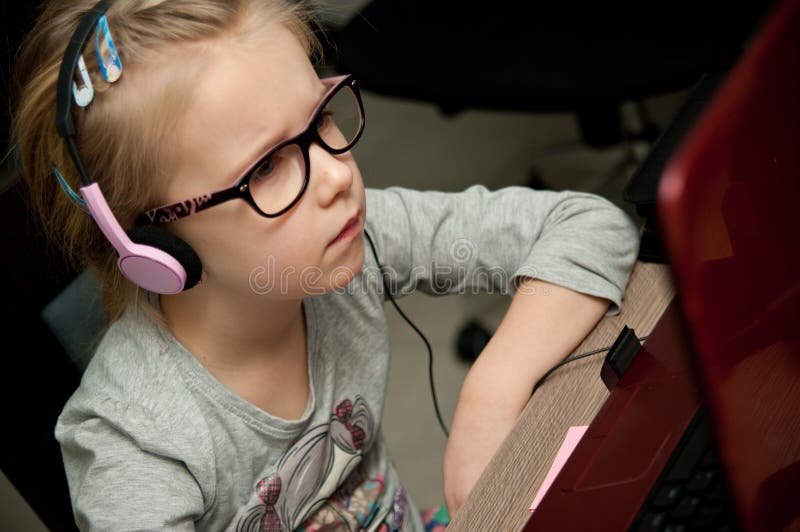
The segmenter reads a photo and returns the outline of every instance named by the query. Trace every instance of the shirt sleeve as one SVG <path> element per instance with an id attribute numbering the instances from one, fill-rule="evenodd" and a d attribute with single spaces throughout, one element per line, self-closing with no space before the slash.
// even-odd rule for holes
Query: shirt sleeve
<path id="1" fill-rule="evenodd" d="M 67 406 L 57 422 L 55 435 L 60 444 L 76 523 L 81 531 L 118 530 L 195 530 L 194 524 L 204 513 L 203 497 L 200 487 L 185 465 L 172 454 L 167 436 L 158 435 L 145 417 L 129 409 L 114 407 L 112 401 L 105 401 L 100 411 L 90 412 Z"/>
<path id="2" fill-rule="evenodd" d="M 583 293 L 608 299 L 610 303 L 605 315 L 613 315 L 619 312 L 622 296 L 639 250 L 639 233 L 630 216 L 606 199 L 595 194 L 572 191 L 545 191 L 516 186 L 491 191 L 482 185 L 474 185 L 461 192 L 421 191 L 398 187 L 367 189 L 367 233 L 373 240 L 392 296 L 401 297 L 418 289 L 432 295 L 489 291 L 514 294 L 522 277 L 536 278 Z"/>

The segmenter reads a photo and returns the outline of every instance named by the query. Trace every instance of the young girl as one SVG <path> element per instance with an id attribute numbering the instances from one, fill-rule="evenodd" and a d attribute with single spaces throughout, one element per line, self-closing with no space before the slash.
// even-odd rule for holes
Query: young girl
<path id="1" fill-rule="evenodd" d="M 52 1 L 40 16 L 19 57 L 21 90 L 16 115 L 17 145 L 29 187 L 47 231 L 69 257 L 100 274 L 110 324 L 76 392 L 66 404 L 54 430 L 62 450 L 76 522 L 81 529 L 319 530 L 324 529 L 423 530 L 420 514 L 399 479 L 380 431 L 390 352 L 383 309 L 388 287 L 396 297 L 419 289 L 433 295 L 474 289 L 506 291 L 514 296 L 505 319 L 469 373 L 461 392 L 444 458 L 445 500 L 451 512 L 457 509 L 522 410 L 537 379 L 575 347 L 603 315 L 616 314 L 639 246 L 636 228 L 622 211 L 596 195 L 511 187 L 492 192 L 477 184 L 460 193 L 366 188 L 350 150 L 363 131 L 363 111 L 356 81 L 348 76 L 319 80 L 310 58 L 318 48 L 309 11 L 285 0 L 120 0 L 97 8 L 88 0 Z M 168 250 L 173 277 L 137 277 L 138 260 L 119 260 L 126 237 L 112 228 L 117 221 L 133 241 Z M 58 80 L 68 45 L 77 39 L 78 68 Z M 85 20 L 86 39 L 72 37 Z"/>

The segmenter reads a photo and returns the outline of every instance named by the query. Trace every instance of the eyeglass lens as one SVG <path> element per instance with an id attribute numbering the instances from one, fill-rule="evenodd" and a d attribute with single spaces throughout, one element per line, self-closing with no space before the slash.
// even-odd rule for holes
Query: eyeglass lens
<path id="1" fill-rule="evenodd" d="M 305 160 L 301 148 L 296 144 L 288 144 L 263 159 L 252 171 L 250 182 L 250 193 L 260 210 L 268 214 L 278 213 L 292 203 L 302 191 L 306 176 Z M 320 138 L 327 148 L 338 150 L 350 147 L 358 134 L 361 123 L 360 108 L 355 94 L 349 86 L 342 86 L 319 113 L 315 126 Z"/>

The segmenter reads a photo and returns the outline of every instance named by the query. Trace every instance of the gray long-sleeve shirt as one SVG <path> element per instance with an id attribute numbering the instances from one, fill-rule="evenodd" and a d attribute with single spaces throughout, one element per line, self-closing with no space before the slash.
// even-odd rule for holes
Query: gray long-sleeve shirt
<path id="1" fill-rule="evenodd" d="M 317 529 L 327 523 L 345 522 L 352 529 L 387 530 L 422 530 L 417 508 L 400 483 L 381 431 L 390 352 L 384 308 L 386 293 L 367 238 L 363 269 L 345 289 L 305 298 L 310 396 L 304 415 L 295 421 L 277 418 L 239 397 L 214 378 L 166 329 L 130 311 L 111 326 L 58 420 L 55 433 L 62 450 L 76 521 L 82 530 L 178 529 L 219 530 Z M 616 314 L 639 247 L 638 232 L 628 215 L 603 198 L 586 193 L 538 191 L 517 186 L 491 191 L 478 184 L 458 193 L 410 190 L 405 188 L 367 189 L 366 230 L 373 239 L 391 291 L 396 298 L 418 289 L 436 295 L 476 289 L 513 293 L 519 276 L 533 277 L 610 300 L 606 315 Z"/>

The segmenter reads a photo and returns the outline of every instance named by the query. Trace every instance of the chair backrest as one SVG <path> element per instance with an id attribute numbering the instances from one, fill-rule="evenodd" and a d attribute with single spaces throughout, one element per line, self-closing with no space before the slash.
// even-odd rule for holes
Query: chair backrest
<path id="1" fill-rule="evenodd" d="M 106 326 L 106 321 L 103 309 L 100 282 L 91 270 L 86 270 L 71 282 L 43 308 L 41 314 L 42 318 L 59 341 L 76 367 L 83 372 L 90 361 L 97 343 Z"/>
<path id="2" fill-rule="evenodd" d="M 61 342 L 42 317 L 42 310 L 78 276 L 46 246 L 44 238 L 29 211 L 22 186 L 16 181 L 0 190 L 0 246 L 3 258 L 0 262 L 0 277 L 5 283 L 0 313 L 4 340 L 2 401 L 5 406 L 5 436 L 0 439 L 0 465 L 9 480 L 50 530 L 76 530 L 60 449 L 54 435 L 56 420 L 68 398 L 80 383 L 80 371 Z"/>
<path id="3" fill-rule="evenodd" d="M 768 10 L 771 0 L 747 0 L 735 3 L 697 2 L 686 0 L 663 2 L 589 4 L 585 2 L 527 3 L 500 1 L 485 6 L 445 0 L 434 2 L 422 0 L 372 0 L 344 26 L 330 31 L 332 44 L 325 54 L 339 70 L 354 74 L 365 89 L 390 96 L 430 102 L 448 114 L 470 109 L 528 112 L 577 112 L 584 142 L 597 147 L 619 142 L 618 104 L 692 87 L 703 73 L 733 60 L 758 20 Z M 724 24 L 720 24 L 720 11 L 724 11 Z"/>

